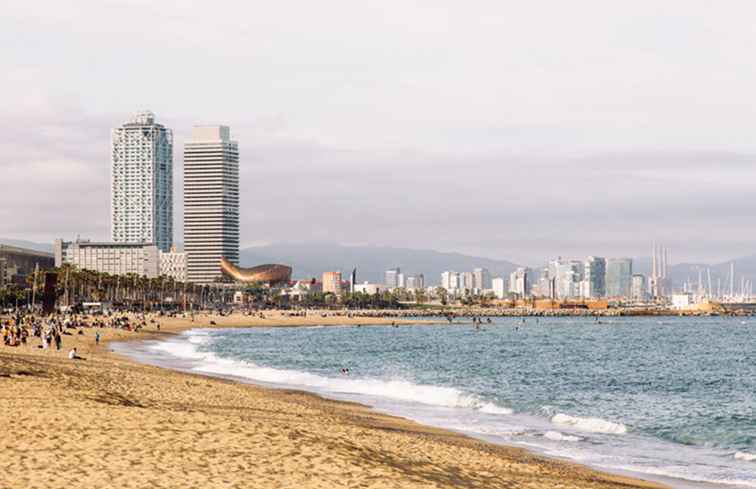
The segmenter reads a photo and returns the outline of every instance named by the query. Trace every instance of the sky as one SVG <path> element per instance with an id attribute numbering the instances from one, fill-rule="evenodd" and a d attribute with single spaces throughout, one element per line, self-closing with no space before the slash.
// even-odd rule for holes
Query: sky
<path id="1" fill-rule="evenodd" d="M 110 130 L 147 108 L 175 134 L 176 240 L 182 241 L 182 146 L 194 124 L 227 124 L 241 147 L 242 244 L 323 241 L 456 251 L 535 265 L 555 256 L 647 256 L 654 240 L 672 248 L 674 261 L 719 261 L 756 253 L 754 185 L 756 181 L 756 67 L 751 59 L 756 46 L 756 4 L 749 1 L 534 1 L 362 0 L 205 2 L 62 0 L 9 2 L 0 18 L 3 75 L 0 79 L 0 237 L 46 242 L 58 237 L 109 239 Z"/>

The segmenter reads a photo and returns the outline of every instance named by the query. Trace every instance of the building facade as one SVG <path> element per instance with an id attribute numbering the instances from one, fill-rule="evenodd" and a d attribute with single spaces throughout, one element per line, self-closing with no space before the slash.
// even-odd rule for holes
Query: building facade
<path id="1" fill-rule="evenodd" d="M 632 277 L 631 294 L 631 298 L 635 301 L 644 301 L 648 300 L 648 294 L 647 281 L 645 276 L 641 274 L 634 274 Z"/>
<path id="2" fill-rule="evenodd" d="M 170 278 L 178 282 L 186 282 L 186 267 L 187 263 L 186 258 L 186 253 L 176 251 L 175 247 L 172 247 L 171 251 L 167 252 L 159 251 L 160 271 L 160 275 Z"/>
<path id="3" fill-rule="evenodd" d="M 363 293 L 369 295 L 374 295 L 388 290 L 387 286 L 382 284 L 377 284 L 365 282 L 361 284 L 355 284 L 354 289 L 355 293 Z"/>
<path id="4" fill-rule="evenodd" d="M 515 294 L 519 297 L 523 298 L 530 295 L 530 273 L 529 269 L 521 267 L 511 273 L 509 279 L 509 292 Z"/>
<path id="5" fill-rule="evenodd" d="M 399 276 L 401 272 L 400 268 L 390 269 L 385 271 L 384 276 L 384 282 L 387 287 L 391 288 L 395 288 L 399 286 Z"/>
<path id="6" fill-rule="evenodd" d="M 322 276 L 322 289 L 323 293 L 329 293 L 340 294 L 341 292 L 342 272 L 324 272 Z M 355 289 L 357 286 L 355 284 Z"/>
<path id="7" fill-rule="evenodd" d="M 473 271 L 473 282 L 471 288 L 480 291 L 492 288 L 491 287 L 491 278 L 490 274 L 488 270 L 484 268 L 475 268 Z"/>
<path id="8" fill-rule="evenodd" d="M 93 242 L 85 240 L 65 241 L 58 239 L 53 243 L 55 262 L 55 266 L 59 267 L 65 264 L 71 265 L 79 269 L 92 271 L 114 275 L 122 275 L 133 274 L 150 278 L 156 278 L 160 273 L 160 265 L 159 250 L 155 245 L 140 243 L 115 243 Z"/>
<path id="9" fill-rule="evenodd" d="M 0 244 L 0 279 L 0 285 L 4 281 L 5 284 L 15 283 L 22 284 L 26 284 L 26 277 L 32 274 L 37 266 L 42 270 L 53 268 L 55 265 L 55 258 L 53 254 L 30 249 L 7 245 Z"/>
<path id="10" fill-rule="evenodd" d="M 195 126 L 192 131 L 191 139 L 185 143 L 184 152 L 184 245 L 187 262 L 186 280 L 193 283 L 210 283 L 220 280 L 222 276 L 220 261 L 225 258 L 234 265 L 239 265 L 239 160 L 238 143 L 230 139 L 230 129 L 226 126 Z"/>
<path id="11" fill-rule="evenodd" d="M 631 295 L 632 281 L 632 259 L 628 258 L 611 258 L 607 260 L 606 269 L 606 296 L 616 298 L 629 298 Z"/>
<path id="12" fill-rule="evenodd" d="M 138 112 L 132 120 L 111 131 L 111 161 L 112 165 L 111 186 L 111 224 L 112 240 L 117 243 L 154 243 L 160 250 L 168 251 L 173 243 L 173 135 L 171 130 L 155 122 L 154 113 L 147 111 Z"/>
<path id="13" fill-rule="evenodd" d="M 507 295 L 508 291 L 506 285 L 506 280 L 501 277 L 496 277 L 492 279 L 492 287 L 494 294 L 497 299 L 504 299 Z"/>
<path id="14" fill-rule="evenodd" d="M 589 256 L 584 263 L 583 283 L 581 296 L 585 298 L 601 298 L 606 296 L 606 259 L 601 257 Z"/>
<path id="15" fill-rule="evenodd" d="M 417 274 L 419 275 L 414 275 L 406 277 L 406 288 L 414 290 L 418 289 L 422 289 L 425 287 L 424 278 L 424 274 Z"/>

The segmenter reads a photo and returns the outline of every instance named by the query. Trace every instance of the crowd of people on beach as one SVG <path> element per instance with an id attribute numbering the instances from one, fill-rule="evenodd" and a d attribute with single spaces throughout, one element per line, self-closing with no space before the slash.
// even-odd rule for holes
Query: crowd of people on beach
<path id="1" fill-rule="evenodd" d="M 48 315 L 44 315 L 19 309 L 5 319 L 0 320 L 0 337 L 4 346 L 15 347 L 30 344 L 35 339 L 39 339 L 38 349 L 61 351 L 66 336 L 85 335 L 85 330 L 94 330 L 95 344 L 99 344 L 101 337 L 100 329 L 107 328 L 138 332 L 150 325 L 160 330 L 160 314 L 131 314 L 124 312 L 111 312 L 100 314 L 53 313 Z M 68 354 L 70 359 L 82 359 L 74 347 Z"/>

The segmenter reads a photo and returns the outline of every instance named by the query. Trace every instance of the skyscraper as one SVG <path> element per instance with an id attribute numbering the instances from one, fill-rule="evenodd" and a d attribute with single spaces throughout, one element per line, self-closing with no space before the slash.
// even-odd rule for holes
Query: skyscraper
<path id="1" fill-rule="evenodd" d="M 187 281 L 197 283 L 212 283 L 221 277 L 220 259 L 225 258 L 235 265 L 239 264 L 239 155 L 237 142 L 230 139 L 230 129 L 226 126 L 195 126 L 192 131 L 192 138 L 184 144 L 184 244 L 187 255 Z"/>
<path id="2" fill-rule="evenodd" d="M 387 287 L 391 288 L 395 288 L 399 286 L 399 282 L 398 277 L 401 272 L 400 268 L 390 269 L 385 271 L 384 278 L 384 282 Z"/>
<path id="3" fill-rule="evenodd" d="M 155 115 L 149 111 L 141 111 L 132 120 L 111 131 L 111 160 L 112 166 L 111 191 L 112 195 L 111 210 L 111 226 L 112 240 L 117 243 L 140 243 L 155 244 L 160 250 L 168 252 L 173 242 L 173 135 L 171 130 L 155 122 Z"/>
<path id="4" fill-rule="evenodd" d="M 473 271 L 473 281 L 472 288 L 478 290 L 491 289 L 491 278 L 490 274 L 488 270 L 484 268 L 475 268 Z"/>
<path id="5" fill-rule="evenodd" d="M 589 256 L 586 260 L 584 264 L 583 294 L 580 294 L 586 298 L 600 298 L 606 296 L 606 259 L 601 257 Z"/>
<path id="6" fill-rule="evenodd" d="M 628 298 L 631 296 L 632 276 L 632 259 L 628 258 L 611 258 L 607 260 L 606 271 L 606 295 L 609 297 L 621 297 Z"/>
<path id="7" fill-rule="evenodd" d="M 509 292 L 516 294 L 518 297 L 523 298 L 530 295 L 530 269 L 521 267 L 512 272 L 509 279 Z"/>

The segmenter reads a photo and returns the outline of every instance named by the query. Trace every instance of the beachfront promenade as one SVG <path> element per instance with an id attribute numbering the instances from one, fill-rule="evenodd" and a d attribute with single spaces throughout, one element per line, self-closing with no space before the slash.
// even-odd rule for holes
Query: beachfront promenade
<path id="1" fill-rule="evenodd" d="M 599 473 L 573 464 L 546 460 L 522 450 L 495 446 L 401 419 L 377 414 L 362 406 L 326 400 L 309 394 L 269 389 L 142 365 L 110 352 L 109 342 L 159 339 L 193 327 L 222 327 L 384 324 L 401 321 L 390 313 L 378 318 L 352 317 L 324 312 L 295 317 L 289 313 L 267 312 L 256 315 L 173 317 L 123 315 L 113 322 L 84 316 L 53 321 L 37 318 L 26 318 L 19 333 L 13 318 L 3 318 L 5 339 L 13 328 L 14 346 L 0 345 L 0 411 L 6 421 L 0 441 L 0 488 L 178 488 L 275 488 L 284 487 L 329 488 L 511 487 L 548 488 L 560 487 L 601 488 L 654 487 L 648 484 Z M 74 347 L 83 359 L 71 360 L 68 354 Z M 60 350 L 56 346 L 55 331 L 61 335 Z M 54 328 L 52 343 L 43 336 Z"/>

